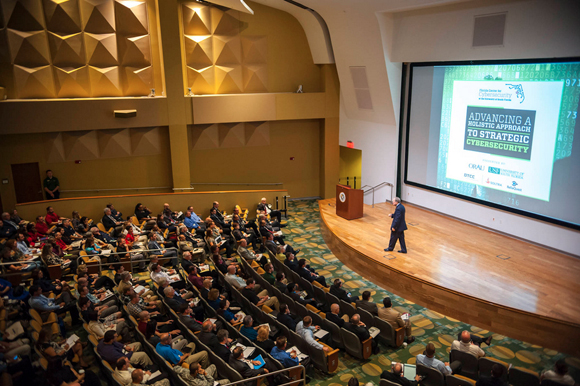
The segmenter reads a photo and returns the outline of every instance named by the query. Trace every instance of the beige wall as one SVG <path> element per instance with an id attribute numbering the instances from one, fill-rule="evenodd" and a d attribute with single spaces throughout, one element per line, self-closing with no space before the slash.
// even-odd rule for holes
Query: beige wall
<path id="1" fill-rule="evenodd" d="M 190 150 L 190 161 L 191 179 L 195 187 L 195 182 L 236 182 L 271 183 L 282 182 L 284 187 L 292 197 L 306 197 L 319 196 L 319 165 L 320 161 L 319 140 L 320 120 L 297 120 L 295 121 L 274 121 L 269 123 L 270 129 L 270 146 Z M 295 157 L 292 162 L 289 157 Z"/>
<path id="2" fill-rule="evenodd" d="M 99 222 L 103 215 L 103 210 L 107 204 L 112 203 L 118 211 L 122 212 L 124 218 L 134 213 L 135 205 L 141 203 L 150 209 L 153 214 L 161 213 L 164 203 L 169 203 L 171 208 L 176 211 L 185 211 L 188 206 L 193 206 L 196 213 L 203 218 L 207 217 L 213 202 L 217 200 L 220 204 L 220 209 L 231 213 L 235 204 L 250 210 L 249 218 L 255 218 L 255 211 L 258 203 L 262 197 L 266 197 L 269 203 L 274 205 L 276 196 L 281 197 L 287 194 L 286 190 L 256 190 L 252 191 L 214 192 L 170 193 L 162 194 L 128 195 L 65 199 L 23 204 L 18 204 L 16 208 L 23 219 L 33 220 L 37 215 L 46 215 L 46 206 L 51 205 L 57 214 L 66 217 L 70 217 L 73 210 L 78 210 L 81 216 L 92 218 L 95 222 Z"/>
<path id="3" fill-rule="evenodd" d="M 61 190 L 109 189 L 116 188 L 159 187 L 171 187 L 171 168 L 170 161 L 166 154 L 169 148 L 167 134 L 161 136 L 160 146 L 164 153 L 155 155 L 118 158 L 84 160 L 78 165 L 74 161 L 60 162 L 48 162 L 47 152 L 51 134 L 45 133 L 0 136 L 0 179 L 9 179 L 9 184 L 0 184 L 0 192 L 4 209 L 7 210 L 13 208 L 16 201 L 11 170 L 11 164 L 38 162 L 39 166 L 41 179 L 45 177 L 44 171 L 50 168 L 59 179 Z M 72 197 L 96 195 L 104 193 L 72 192 L 62 194 L 63 197 Z"/>

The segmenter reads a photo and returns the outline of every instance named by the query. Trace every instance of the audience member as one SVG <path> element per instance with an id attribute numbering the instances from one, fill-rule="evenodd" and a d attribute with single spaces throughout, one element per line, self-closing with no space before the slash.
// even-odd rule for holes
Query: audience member
<path id="1" fill-rule="evenodd" d="M 166 333 L 161 336 L 161 341 L 157 344 L 156 349 L 157 353 L 166 360 L 173 365 L 181 365 L 182 363 L 186 363 L 190 366 L 195 363 L 200 363 L 203 368 L 207 368 L 209 365 L 208 355 L 206 351 L 202 351 L 194 353 L 196 345 L 192 342 L 187 344 L 186 347 L 190 350 L 186 354 L 179 350 L 173 349 L 171 346 L 171 336 Z"/>
<path id="2" fill-rule="evenodd" d="M 478 358 L 485 356 L 485 352 L 477 345 L 471 341 L 471 334 L 467 331 L 462 331 L 461 336 L 461 341 L 456 340 L 452 342 L 451 350 L 457 350 L 463 352 L 469 353 Z"/>
<path id="3" fill-rule="evenodd" d="M 333 284 L 330 289 L 330 293 L 335 296 L 339 299 L 344 301 L 348 303 L 352 303 L 359 299 L 358 298 L 357 296 L 353 296 L 342 288 L 343 285 L 342 280 L 338 278 L 334 280 Z"/>
<path id="4" fill-rule="evenodd" d="M 415 377 L 412 381 L 404 377 L 403 372 L 403 367 L 402 363 L 398 362 L 392 366 L 392 372 L 388 372 L 387 370 L 383 371 L 381 375 L 380 374 L 380 379 L 385 379 L 396 384 L 406 386 L 416 386 L 421 379 L 421 376 L 417 375 Z"/>
<path id="5" fill-rule="evenodd" d="M 364 310 L 369 312 L 370 313 L 374 316 L 378 316 L 378 308 L 376 303 L 372 302 L 369 300 L 371 295 L 370 291 L 367 290 L 362 293 L 362 299 L 358 299 L 355 301 L 357 310 L 358 309 L 364 309 Z"/>
<path id="6" fill-rule="evenodd" d="M 312 319 L 310 316 L 306 316 L 303 320 L 298 323 L 296 327 L 296 333 L 304 339 L 306 343 L 315 348 L 320 350 L 326 351 L 330 351 L 330 347 L 323 345 L 317 341 L 314 337 L 314 332 L 321 328 L 318 326 L 312 326 Z"/>
<path id="7" fill-rule="evenodd" d="M 575 384 L 573 379 L 568 373 L 568 366 L 564 359 L 559 359 L 554 365 L 554 369 L 546 371 L 540 376 L 543 381 L 544 379 L 553 381 L 565 385 L 569 385 L 571 386 Z"/>
<path id="8" fill-rule="evenodd" d="M 435 358 L 435 345 L 432 343 L 428 343 L 426 346 L 425 353 L 417 355 L 416 359 L 416 363 L 424 365 L 424 366 L 433 368 L 439 371 L 444 375 L 446 375 L 459 372 L 461 365 L 460 361 L 454 361 L 451 365 L 447 362 L 443 362 Z"/>
<path id="9" fill-rule="evenodd" d="M 383 308 L 378 309 L 378 317 L 391 325 L 394 330 L 400 327 L 405 327 L 405 334 L 407 343 L 411 343 L 415 341 L 415 337 L 412 336 L 412 328 L 411 324 L 409 320 L 404 321 L 402 318 L 401 313 L 396 310 L 392 309 L 392 303 L 390 297 L 385 297 L 383 300 Z"/>
<path id="10" fill-rule="evenodd" d="M 58 178 L 53 176 L 53 172 L 50 169 L 46 171 L 46 177 L 43 181 L 43 186 L 45 194 L 46 200 L 60 199 L 60 186 Z"/>
<path id="11" fill-rule="evenodd" d="M 502 377 L 504 373 L 504 367 L 496 362 L 492 367 L 490 376 L 480 375 L 480 378 L 476 381 L 476 386 L 507 386 L 507 382 L 503 381 Z M 574 382 L 573 379 L 571 383 L 558 382 L 563 384 L 573 386 Z"/>

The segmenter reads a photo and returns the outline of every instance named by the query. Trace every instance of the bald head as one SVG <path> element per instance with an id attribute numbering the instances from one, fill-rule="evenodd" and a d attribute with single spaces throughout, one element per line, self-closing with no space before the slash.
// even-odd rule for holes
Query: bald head
<path id="1" fill-rule="evenodd" d="M 338 304 L 332 304 L 331 307 L 331 313 L 336 314 L 338 314 L 340 312 L 340 308 Z"/>
<path id="2" fill-rule="evenodd" d="M 242 238 L 241 241 L 241 243 L 240 243 L 242 247 L 247 247 L 247 243 L 246 239 Z"/>
<path id="3" fill-rule="evenodd" d="M 141 383 L 143 379 L 143 371 L 140 369 L 135 369 L 132 373 L 131 375 L 132 381 L 135 384 L 141 384 Z"/>
<path id="4" fill-rule="evenodd" d="M 358 314 L 354 314 L 350 319 L 351 324 L 358 325 L 360 322 L 360 315 Z"/>
<path id="5" fill-rule="evenodd" d="M 206 332 L 210 332 L 213 328 L 213 324 L 209 319 L 204 322 L 203 321 L 202 327 L 202 331 Z"/>
<path id="6" fill-rule="evenodd" d="M 207 279 L 206 278 L 203 282 L 203 287 L 207 289 L 209 289 L 210 288 L 212 283 L 211 280 Z"/>
<path id="7" fill-rule="evenodd" d="M 227 269 L 228 274 L 233 275 L 236 273 L 236 267 L 233 265 L 229 265 Z"/>
<path id="8" fill-rule="evenodd" d="M 471 340 L 471 336 L 469 332 L 465 330 L 461 332 L 461 341 L 464 343 L 469 343 Z"/>
<path id="9" fill-rule="evenodd" d="M 149 319 L 149 312 L 147 311 L 144 311 L 140 312 L 138 316 L 140 320 L 144 321 Z"/>
<path id="10" fill-rule="evenodd" d="M 397 375 L 400 375 L 402 373 L 403 367 L 401 363 L 399 362 L 398 362 L 394 365 L 393 369 L 393 373 Z"/>
<path id="11" fill-rule="evenodd" d="M 160 338 L 161 343 L 165 345 L 167 345 L 171 343 L 171 338 L 170 334 L 166 333 L 163 333 Z"/>

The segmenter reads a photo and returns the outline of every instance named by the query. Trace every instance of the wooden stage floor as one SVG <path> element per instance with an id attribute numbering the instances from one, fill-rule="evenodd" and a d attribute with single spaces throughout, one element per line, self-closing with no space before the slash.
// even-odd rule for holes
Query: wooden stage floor
<path id="1" fill-rule="evenodd" d="M 398 242 L 393 252 L 384 252 L 389 240 L 391 219 L 387 217 L 395 208 L 385 203 L 376 204 L 375 208 L 365 205 L 363 218 L 349 221 L 337 216 L 335 212 L 335 199 L 319 200 L 323 235 L 331 250 L 342 262 L 368 279 L 400 296 L 436 311 L 474 325 L 521 340 L 560 350 L 576 356 L 580 355 L 580 259 L 482 228 L 405 203 L 408 229 L 405 233 L 408 254 L 396 253 L 399 248 Z"/>

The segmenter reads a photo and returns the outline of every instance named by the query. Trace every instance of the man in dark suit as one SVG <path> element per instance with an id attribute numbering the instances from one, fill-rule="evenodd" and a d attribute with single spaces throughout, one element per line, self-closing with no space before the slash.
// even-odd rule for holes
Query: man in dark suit
<path id="1" fill-rule="evenodd" d="M 355 314 L 350 317 L 350 322 L 344 324 L 344 328 L 349 331 L 355 334 L 359 339 L 362 342 L 366 340 L 371 336 L 366 326 L 360 319 L 360 314 Z M 372 350 L 374 354 L 378 353 L 379 348 L 377 343 L 373 338 L 372 345 Z"/>
<path id="2" fill-rule="evenodd" d="M 292 270 L 292 271 L 297 272 L 299 268 L 298 262 L 297 262 L 295 257 L 293 253 L 288 252 L 287 254 L 286 252 L 286 259 L 284 260 L 284 264 Z"/>
<path id="3" fill-rule="evenodd" d="M 375 316 L 378 316 L 378 309 L 377 304 L 369 301 L 371 295 L 370 291 L 364 291 L 362 294 L 362 300 L 356 300 L 356 305 L 357 309 L 359 308 L 363 309 L 368 312 Z"/>
<path id="4" fill-rule="evenodd" d="M 277 272 L 276 275 L 276 280 L 275 285 L 278 290 L 284 294 L 288 294 L 287 284 L 284 283 L 285 279 L 285 275 L 284 272 Z"/>
<path id="5" fill-rule="evenodd" d="M 342 282 L 339 278 L 335 279 L 332 286 L 331 287 L 329 292 L 333 295 L 342 300 L 348 303 L 350 303 L 354 302 L 359 299 L 358 298 L 357 296 L 352 296 L 348 293 L 342 288 Z"/>
<path id="6" fill-rule="evenodd" d="M 222 329 L 217 332 L 217 336 L 218 344 L 217 346 L 213 348 L 214 353 L 221 358 L 227 363 L 229 363 L 231 353 L 230 348 L 231 339 L 229 339 L 229 335 L 228 330 Z"/>
<path id="7" fill-rule="evenodd" d="M 101 220 L 105 228 L 105 229 L 109 230 L 111 228 L 115 229 L 113 234 L 118 237 L 121 233 L 123 229 L 123 222 L 116 219 L 112 214 L 112 210 L 108 207 L 104 209 L 104 215 Z"/>
<path id="8" fill-rule="evenodd" d="M 198 322 L 192 314 L 192 311 L 188 304 L 180 304 L 178 307 L 177 312 L 179 320 L 190 330 L 195 333 L 202 330 L 202 326 L 199 321 Z"/>
<path id="9" fill-rule="evenodd" d="M 202 325 L 201 331 L 198 335 L 199 340 L 207 346 L 213 350 L 213 349 L 219 345 L 218 339 L 215 333 L 216 327 L 209 319 L 204 321 Z"/>
<path id="10" fill-rule="evenodd" d="M 299 321 L 299 318 L 294 315 L 291 314 L 287 304 L 283 303 L 281 304 L 280 305 L 280 311 L 277 318 L 278 321 L 287 327 L 292 331 L 296 331 L 297 318 Z"/>
<path id="11" fill-rule="evenodd" d="M 399 240 L 401 250 L 397 251 L 400 253 L 407 253 L 406 243 L 404 237 L 404 231 L 408 229 L 405 220 L 405 210 L 404 206 L 400 203 L 401 201 L 399 197 L 395 197 L 392 202 L 395 207 L 395 212 L 388 216 L 393 218 L 391 226 L 391 235 L 389 245 L 384 251 L 393 251 L 397 240 Z"/>
<path id="12" fill-rule="evenodd" d="M 325 277 L 317 274 L 314 269 L 310 268 L 306 263 L 306 259 L 300 259 L 298 262 L 298 268 L 297 272 L 299 276 L 311 283 L 315 281 L 322 285 L 324 287 L 328 287 Z"/>
<path id="13" fill-rule="evenodd" d="M 340 308 L 338 304 L 332 304 L 331 307 L 331 312 L 327 314 L 326 315 L 326 319 L 329 321 L 334 323 L 340 327 L 344 327 L 345 321 L 342 317 L 343 316 L 340 312 Z"/>
<path id="14" fill-rule="evenodd" d="M 268 369 L 265 368 L 265 366 L 259 369 L 255 369 L 251 368 L 245 360 L 243 355 L 243 351 L 242 347 L 237 346 L 233 351 L 229 359 L 229 363 L 232 368 L 237 371 L 245 378 L 249 378 L 257 376 L 265 373 L 269 373 Z M 261 362 L 253 361 L 253 364 L 258 364 Z"/>
<path id="15" fill-rule="evenodd" d="M 497 363 L 492 366 L 491 372 L 491 376 L 481 376 L 476 383 L 476 386 L 505 386 L 508 384 L 500 378 L 503 376 L 504 371 L 504 367 Z"/>
<path id="16" fill-rule="evenodd" d="M 290 297 L 296 302 L 305 306 L 308 304 L 313 305 L 311 306 L 316 306 L 316 301 L 313 299 L 309 297 L 307 298 L 303 298 L 301 293 L 301 289 L 299 288 L 298 284 L 294 283 L 290 283 L 287 287 L 289 294 Z"/>
<path id="17" fill-rule="evenodd" d="M 211 220 L 213 220 L 216 225 L 224 231 L 224 234 L 231 234 L 231 230 L 230 223 L 228 223 L 224 222 L 223 217 L 224 216 L 218 215 L 217 209 L 213 208 L 210 211 L 210 216 Z"/>
<path id="18" fill-rule="evenodd" d="M 420 380 L 422 376 L 416 375 L 414 380 L 409 380 L 403 376 L 403 365 L 400 363 L 396 363 L 393 367 L 391 372 L 385 371 L 381 374 L 380 379 L 385 379 L 394 383 L 405 386 L 416 386 Z"/>

